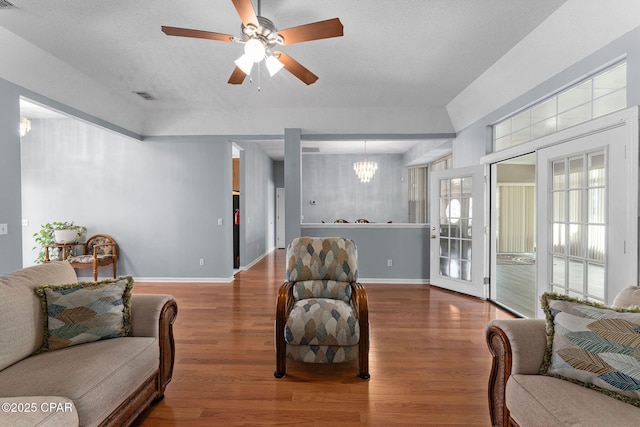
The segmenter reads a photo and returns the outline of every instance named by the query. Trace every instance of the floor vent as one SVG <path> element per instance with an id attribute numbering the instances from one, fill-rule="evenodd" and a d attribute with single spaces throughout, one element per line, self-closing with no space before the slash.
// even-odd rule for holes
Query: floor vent
<path id="1" fill-rule="evenodd" d="M 146 100 L 149 101 L 156 100 L 157 98 L 146 92 L 136 92 L 138 91 L 134 92 L 134 93 Z M 3 1 L 4 0 L 0 0 L 1 1 Z"/>
<path id="2" fill-rule="evenodd" d="M 0 9 L 10 9 L 17 8 L 15 5 L 6 0 L 0 0 Z"/>

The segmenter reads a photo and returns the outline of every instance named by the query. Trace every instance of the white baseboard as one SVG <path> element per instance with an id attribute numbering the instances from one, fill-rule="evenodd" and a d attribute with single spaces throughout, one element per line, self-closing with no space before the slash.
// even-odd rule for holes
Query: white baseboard
<path id="1" fill-rule="evenodd" d="M 234 276 L 227 278 L 207 278 L 185 277 L 134 277 L 134 281 L 139 282 L 146 282 L 169 283 L 173 282 L 194 283 L 230 283 L 234 281 Z"/>
<path id="2" fill-rule="evenodd" d="M 240 266 L 239 269 L 240 271 L 244 271 L 249 269 L 252 267 L 264 258 L 275 249 L 273 249 L 269 251 L 264 253 L 249 264 L 246 266 Z"/>
<path id="3" fill-rule="evenodd" d="M 391 278 L 358 278 L 358 282 L 365 284 L 413 284 L 430 285 L 430 279 L 413 279 Z"/>

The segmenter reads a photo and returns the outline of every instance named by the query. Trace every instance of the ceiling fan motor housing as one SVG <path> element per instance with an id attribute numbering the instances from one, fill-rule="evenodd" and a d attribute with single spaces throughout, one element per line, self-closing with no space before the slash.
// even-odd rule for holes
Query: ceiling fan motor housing
<path id="1" fill-rule="evenodd" d="M 243 41 L 247 41 L 251 39 L 257 39 L 263 42 L 266 49 L 271 49 L 278 43 L 282 43 L 282 38 L 277 34 L 277 30 L 274 23 L 270 20 L 261 16 L 257 16 L 259 27 L 257 28 L 250 24 L 246 26 L 242 23 L 241 28 L 243 36 Z"/>

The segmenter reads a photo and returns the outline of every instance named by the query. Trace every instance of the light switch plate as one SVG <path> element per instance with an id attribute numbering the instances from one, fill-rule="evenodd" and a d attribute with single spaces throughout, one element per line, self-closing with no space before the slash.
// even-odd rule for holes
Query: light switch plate
<path id="1" fill-rule="evenodd" d="M 0 224 L 0 235 L 4 235 L 8 234 L 8 228 L 7 224 Z"/>

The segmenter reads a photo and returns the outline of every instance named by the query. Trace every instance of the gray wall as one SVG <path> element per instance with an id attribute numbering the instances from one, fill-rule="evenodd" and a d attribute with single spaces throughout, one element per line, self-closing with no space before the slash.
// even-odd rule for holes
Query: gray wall
<path id="1" fill-rule="evenodd" d="M 21 248 L 22 244 L 21 233 L 21 212 L 20 183 L 21 166 L 20 159 L 20 140 L 18 132 L 19 114 L 19 88 L 4 80 L 0 79 L 0 223 L 8 225 L 8 235 L 0 235 L 0 277 L 22 267 Z"/>
<path id="2" fill-rule="evenodd" d="M 99 233 L 111 234 L 118 242 L 120 251 L 119 274 L 154 278 L 200 278 L 227 279 L 232 277 L 232 252 L 231 143 L 210 137 L 170 137 L 136 141 L 73 119 L 48 119 L 32 121 L 32 130 L 22 141 L 23 217 L 30 222 L 23 230 L 26 248 L 25 264 L 30 264 L 36 255 L 29 250 L 33 245 L 32 234 L 39 230 L 40 224 L 52 221 L 71 221 L 88 227 L 88 235 Z M 205 266 L 198 265 L 201 258 L 205 259 Z M 218 218 L 222 218 L 224 225 L 218 226 Z"/>
<path id="3" fill-rule="evenodd" d="M 326 226 L 302 226 L 302 234 L 306 236 L 321 237 L 339 236 L 349 238 L 355 242 L 358 249 L 359 276 L 361 281 L 378 282 L 391 282 L 395 281 L 421 283 L 428 283 L 430 271 L 429 248 L 430 242 L 428 225 L 408 225 L 394 226 L 358 224 L 349 225 L 345 224 Z M 388 260 L 392 260 L 392 266 L 387 265 Z"/>
<path id="4" fill-rule="evenodd" d="M 339 218 L 352 222 L 360 217 L 377 223 L 390 221 L 403 223 L 408 221 L 408 195 L 406 179 L 407 171 L 403 164 L 402 154 L 376 155 L 368 155 L 366 159 L 378 162 L 378 170 L 370 182 L 361 183 L 353 171 L 353 163 L 364 159 L 362 155 L 302 154 L 302 207 L 303 223 L 332 222 Z M 311 205 L 310 200 L 315 200 L 317 204 Z"/>
<path id="5" fill-rule="evenodd" d="M 253 142 L 236 142 L 242 148 L 240 166 L 241 171 L 240 210 L 241 225 L 240 262 L 241 267 L 245 267 L 266 254 L 275 246 L 275 213 L 275 186 L 273 178 L 273 162 L 269 156 Z"/>

